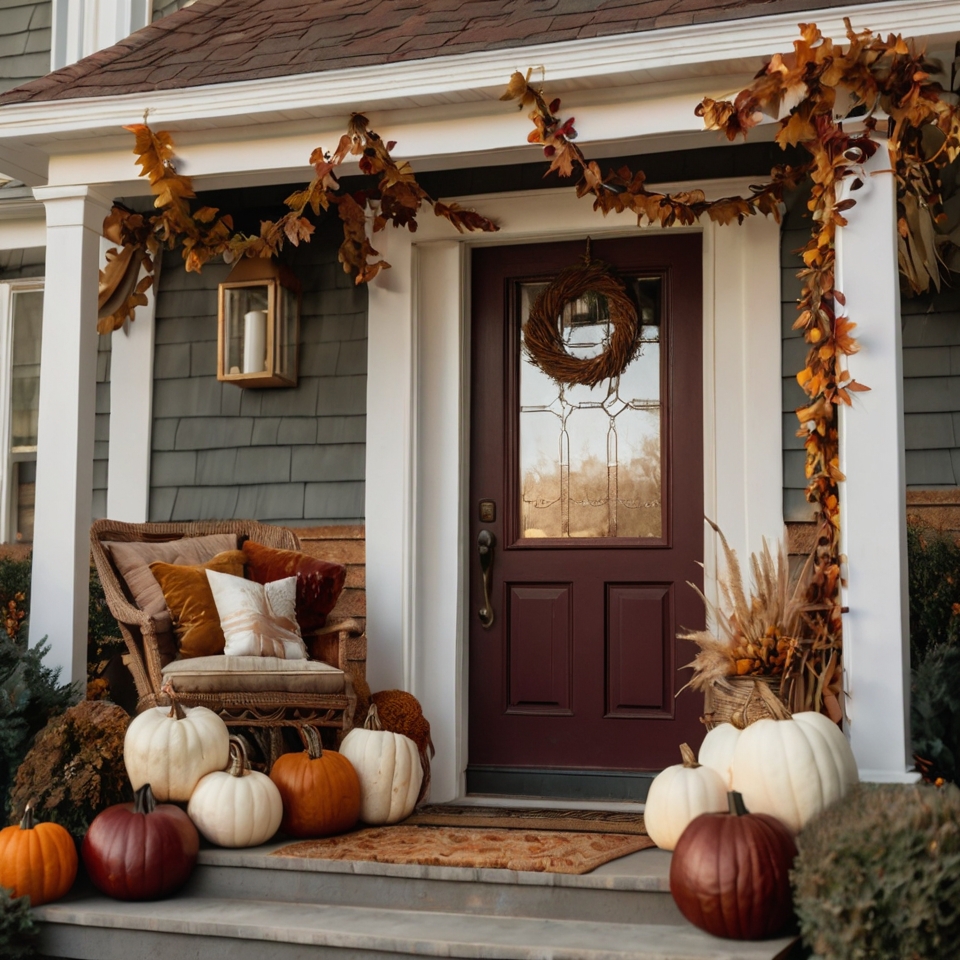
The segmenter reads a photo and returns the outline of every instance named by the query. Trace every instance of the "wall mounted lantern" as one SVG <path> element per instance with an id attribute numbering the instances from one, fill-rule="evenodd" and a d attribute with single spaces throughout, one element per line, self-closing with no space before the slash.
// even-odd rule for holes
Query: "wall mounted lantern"
<path id="1" fill-rule="evenodd" d="M 225 281 L 219 285 L 218 334 L 218 380 L 233 383 L 241 387 L 288 387 L 297 385 L 300 296 L 300 284 L 289 269 L 271 259 L 246 257 L 239 260 Z"/>

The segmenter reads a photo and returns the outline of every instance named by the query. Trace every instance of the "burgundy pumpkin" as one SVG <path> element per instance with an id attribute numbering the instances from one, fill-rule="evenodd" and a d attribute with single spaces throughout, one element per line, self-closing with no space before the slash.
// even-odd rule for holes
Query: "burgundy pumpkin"
<path id="1" fill-rule="evenodd" d="M 792 834 L 778 819 L 765 814 L 748 814 L 739 793 L 732 792 L 728 794 L 729 813 L 705 813 L 694 819 L 683 832 L 674 850 L 670 872 L 670 889 L 680 911 L 693 924 L 713 935 L 730 939 L 761 940 L 780 934 L 793 916 L 789 872 L 797 851 Z"/>
<path id="2" fill-rule="evenodd" d="M 90 825 L 82 845 L 82 857 L 91 881 L 101 892 L 120 900 L 153 900 L 169 895 L 181 887 L 189 877 L 196 861 L 199 847 L 199 833 L 185 812 L 173 804 L 156 804 L 149 783 L 136 791 L 134 803 L 114 805 L 101 812 Z"/>

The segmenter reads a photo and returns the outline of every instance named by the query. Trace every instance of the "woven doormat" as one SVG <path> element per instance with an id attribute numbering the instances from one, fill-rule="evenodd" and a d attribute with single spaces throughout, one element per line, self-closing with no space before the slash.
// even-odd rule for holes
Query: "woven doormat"
<path id="1" fill-rule="evenodd" d="M 642 813 L 636 812 L 538 808 L 513 808 L 473 805 L 429 804 L 423 806 L 404 821 L 404 825 L 472 827 L 625 834 L 646 835 Z"/>
<path id="2" fill-rule="evenodd" d="M 371 861 L 383 863 L 503 869 L 519 871 L 584 874 L 609 861 L 655 845 L 647 836 L 553 831 L 507 830 L 440 827 L 420 827 L 403 825 L 369 828 L 336 837 L 292 843 L 274 852 L 271 856 L 347 861 Z"/>

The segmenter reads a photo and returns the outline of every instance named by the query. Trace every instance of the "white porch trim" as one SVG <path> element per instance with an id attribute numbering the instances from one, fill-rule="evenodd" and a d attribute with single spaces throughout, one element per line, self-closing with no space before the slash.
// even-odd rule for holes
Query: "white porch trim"
<path id="1" fill-rule="evenodd" d="M 107 516 L 115 520 L 136 523 L 148 521 L 150 490 L 151 447 L 153 418 L 152 413 L 156 294 L 159 289 L 161 258 L 158 254 L 155 258 L 154 283 L 146 294 L 148 304 L 136 308 L 135 322 L 127 321 L 122 328 L 111 333 L 110 404 L 107 505 Z"/>
<path id="2" fill-rule="evenodd" d="M 367 411 L 367 568 L 369 661 L 377 673 L 374 686 L 401 685 L 419 697 L 436 737 L 432 798 L 451 799 L 463 795 L 467 734 L 465 652 L 468 618 L 466 582 L 473 553 L 466 539 L 469 421 L 469 247 L 480 244 L 637 234 L 628 218 L 601 218 L 569 189 L 465 198 L 460 201 L 499 221 L 500 234 L 451 239 L 445 224 L 425 220 L 416 236 L 389 230 L 381 251 L 395 268 L 371 287 Z M 782 534 L 780 403 L 758 403 L 755 397 L 780 397 L 779 349 L 779 229 L 776 222 L 758 219 L 746 227 L 703 225 L 704 245 L 705 511 L 721 520 L 732 544 L 744 554 L 758 547 L 759 536 L 778 537 Z M 708 196 L 746 189 L 746 183 L 707 184 Z M 712 535 L 704 541 L 709 573 L 717 558 Z M 745 490 L 751 470 L 758 479 Z"/>
<path id="3" fill-rule="evenodd" d="M 89 588 L 89 536 L 93 474 L 97 337 L 97 276 L 102 223 L 111 206 L 111 200 L 87 187 L 39 188 L 36 192 L 46 209 L 46 293 L 44 297 L 37 458 L 36 512 L 31 587 L 30 642 L 33 646 L 46 637 L 51 649 L 46 663 L 61 670 L 61 681 L 86 681 L 86 634 Z"/>

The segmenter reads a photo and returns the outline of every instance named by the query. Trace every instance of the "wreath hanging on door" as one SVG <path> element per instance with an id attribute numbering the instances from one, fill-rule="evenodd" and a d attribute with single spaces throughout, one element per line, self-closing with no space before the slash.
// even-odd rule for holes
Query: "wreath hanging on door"
<path id="1" fill-rule="evenodd" d="M 536 298 L 523 329 L 525 351 L 536 366 L 558 383 L 594 386 L 606 379 L 619 376 L 635 356 L 639 345 L 639 325 L 637 311 L 624 283 L 605 262 L 591 259 L 588 251 L 582 263 L 565 268 Z M 602 352 L 593 357 L 576 357 L 569 352 L 563 338 L 562 321 L 564 306 L 588 294 L 593 294 L 605 300 L 613 331 Z"/>

